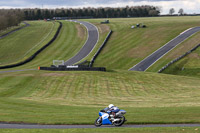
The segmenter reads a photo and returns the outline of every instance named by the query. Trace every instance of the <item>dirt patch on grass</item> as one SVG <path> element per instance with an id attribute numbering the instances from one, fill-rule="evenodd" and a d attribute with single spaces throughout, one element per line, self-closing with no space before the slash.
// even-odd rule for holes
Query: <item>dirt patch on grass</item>
<path id="1" fill-rule="evenodd" d="M 200 59 L 200 56 L 196 53 L 191 53 L 191 55 L 190 53 L 188 57 L 194 59 Z"/>
<path id="2" fill-rule="evenodd" d="M 33 74 L 18 74 L 17 76 L 27 77 L 32 76 L 36 76 Z"/>
<path id="3" fill-rule="evenodd" d="M 97 27 L 99 27 L 99 31 L 101 35 L 102 34 L 110 31 L 110 27 L 108 25 L 102 24 Z"/>
<path id="4" fill-rule="evenodd" d="M 179 46 L 177 47 L 179 48 L 174 49 L 173 52 L 172 52 L 166 56 L 164 57 L 167 58 L 173 59 L 178 57 L 187 52 L 196 46 L 200 41 L 200 33 L 199 33 L 197 34 L 189 40 L 185 41 L 184 43 Z M 190 57 L 195 57 L 195 58 L 197 57 L 200 58 L 200 57 L 197 56 L 199 55 L 197 54 L 193 53 L 188 56 Z"/>
<path id="5" fill-rule="evenodd" d="M 128 51 L 127 54 L 129 57 L 136 58 L 143 58 L 149 55 L 149 52 L 151 52 L 158 47 L 155 45 L 149 45 L 147 46 L 142 46 L 134 48 Z"/>
<path id="6" fill-rule="evenodd" d="M 86 33 L 84 29 L 80 24 L 77 24 L 75 25 L 78 33 L 78 37 L 81 39 L 85 39 L 84 38 L 86 35 Z"/>
<path id="7" fill-rule="evenodd" d="M 41 75 L 42 77 L 46 77 L 51 76 L 49 77 L 56 76 L 57 77 L 69 75 L 68 73 L 46 73 Z"/>

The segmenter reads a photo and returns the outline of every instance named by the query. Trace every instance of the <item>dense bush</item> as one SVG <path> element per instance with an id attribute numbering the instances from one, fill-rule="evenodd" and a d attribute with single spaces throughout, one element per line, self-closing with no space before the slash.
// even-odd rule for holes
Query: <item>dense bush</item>
<path id="1" fill-rule="evenodd" d="M 0 31 L 12 26 L 17 26 L 24 18 L 24 12 L 22 10 L 16 9 L 0 9 Z"/>

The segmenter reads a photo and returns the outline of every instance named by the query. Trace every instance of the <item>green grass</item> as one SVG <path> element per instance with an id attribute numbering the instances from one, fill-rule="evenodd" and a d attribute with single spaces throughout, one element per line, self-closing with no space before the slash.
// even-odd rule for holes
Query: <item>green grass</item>
<path id="1" fill-rule="evenodd" d="M 12 34 L 7 37 L 0 40 L 0 64 L 1 66 L 9 64 L 14 64 L 12 63 L 18 62 L 25 59 L 29 57 L 36 51 L 47 43 L 54 35 L 58 27 L 58 23 L 47 22 L 39 21 L 32 21 L 28 22 L 31 26 L 16 32 Z"/>
<path id="2" fill-rule="evenodd" d="M 0 114 L 0 121 L 15 122 L 40 123 L 47 124 L 92 124 L 98 115 L 98 111 L 112 103 L 127 111 L 126 118 L 128 119 L 128 123 L 181 123 L 196 123 L 200 122 L 199 104 L 200 94 L 199 79 L 186 77 L 172 76 L 159 74 L 134 72 L 63 72 L 30 71 L 26 72 L 6 73 L 0 75 L 0 107 L 1 105 Z"/>
<path id="3" fill-rule="evenodd" d="M 8 33 L 9 32 L 10 32 L 18 28 L 20 28 L 26 25 L 24 23 L 20 23 L 18 26 L 14 26 L 10 27 L 5 30 L 0 31 L 0 36 L 1 36 Z"/>
<path id="4" fill-rule="evenodd" d="M 114 32 L 103 51 L 102 51 L 95 62 L 94 66 L 104 66 L 109 69 L 120 69 L 127 70 L 132 67 L 146 57 L 159 48 L 178 35 L 185 30 L 192 27 L 199 26 L 199 17 L 154 17 L 150 18 L 137 18 L 109 19 L 111 24 L 107 24 Z M 135 25 L 138 23 L 143 23 L 147 25 L 147 28 L 143 29 L 131 29 L 131 25 Z M 103 19 L 91 19 L 93 20 L 86 20 L 90 22 L 97 23 L 103 21 Z"/>
<path id="5" fill-rule="evenodd" d="M 200 64 L 199 59 L 200 57 L 199 52 L 200 54 L 200 49 L 199 47 L 196 51 L 189 55 L 172 65 L 170 67 L 163 71 L 163 73 L 170 74 L 181 75 L 186 76 L 199 77 L 200 79 Z"/>
<path id="6" fill-rule="evenodd" d="M 53 60 L 65 60 L 65 61 L 74 56 L 82 47 L 86 40 L 86 34 L 84 31 L 84 37 L 78 37 L 77 39 L 78 30 L 76 27 L 77 24 L 80 28 L 80 30 L 84 30 L 84 27 L 83 27 L 78 24 L 71 22 L 66 21 L 62 21 L 63 25 L 63 26 L 59 35 L 58 34 L 58 38 L 47 48 L 41 53 L 32 61 L 22 66 L 10 69 L 8 70 L 17 69 L 29 69 L 36 68 L 36 70 L 38 66 L 48 66 L 52 65 Z M 6 70 L 2 70 L 0 71 L 4 71 Z"/>
<path id="7" fill-rule="evenodd" d="M 110 28 L 115 31 L 111 38 L 102 52 L 96 60 L 95 66 L 105 66 L 109 70 L 113 70 L 108 72 L 61 72 L 33 71 L 9 73 L 0 74 L 0 121 L 14 122 L 40 123 L 45 124 L 92 124 L 98 115 L 98 111 L 112 103 L 127 111 L 126 117 L 129 123 L 200 123 L 200 85 L 199 78 L 176 76 L 163 74 L 136 72 L 128 72 L 127 69 L 144 58 L 156 49 L 163 45 L 184 30 L 197 25 L 199 17 L 174 17 L 172 18 L 142 18 L 120 19 L 111 19 Z M 50 66 L 53 60 L 67 60 L 73 56 L 79 51 L 86 40 L 86 33 L 83 26 L 82 28 L 79 24 L 63 21 L 63 27 L 57 39 L 46 49 L 41 53 L 32 61 L 22 66 L 6 70 L 37 68 L 39 66 Z M 149 27 L 145 29 L 130 29 L 130 26 L 139 22 L 143 22 Z M 97 25 L 102 31 L 100 41 L 103 41 L 108 31 L 101 25 Z M 96 24 L 102 20 L 99 19 L 89 21 Z M 84 36 L 76 37 L 81 30 Z M 13 38 L 18 35 L 13 34 Z M 87 57 L 91 58 L 92 54 Z"/>
<path id="8" fill-rule="evenodd" d="M 192 133 L 198 133 L 200 129 L 198 128 L 200 127 L 168 127 L 166 128 L 104 128 L 86 129 L 1 129 L 1 133 L 37 133 L 35 132 L 40 133 L 95 133 L 119 133 L 123 132 L 128 133 L 185 133 L 183 132 Z"/>
<path id="9" fill-rule="evenodd" d="M 95 22 L 92 23 L 98 28 L 99 34 L 99 39 L 96 45 L 89 55 L 81 60 L 79 63 L 85 61 L 85 60 L 90 61 L 91 61 L 93 57 L 101 46 L 104 41 L 105 40 L 107 36 L 110 31 L 110 30 L 109 26 Z"/>
<path id="10" fill-rule="evenodd" d="M 169 67 L 164 71 L 163 72 L 163 73 L 170 74 L 181 75 L 185 76 L 189 76 L 200 77 L 200 60 L 199 62 L 200 54 L 200 48 L 198 48 L 198 49 L 185 57 Z M 171 61 L 187 52 L 196 46 L 200 43 L 200 33 L 197 33 L 179 45 L 173 50 L 167 54 L 160 60 L 157 62 L 146 71 L 151 72 L 159 72 L 157 71 Z"/>

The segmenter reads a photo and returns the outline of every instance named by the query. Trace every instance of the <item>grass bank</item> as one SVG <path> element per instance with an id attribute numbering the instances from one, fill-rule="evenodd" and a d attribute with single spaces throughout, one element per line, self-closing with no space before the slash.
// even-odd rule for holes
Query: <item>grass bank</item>
<path id="1" fill-rule="evenodd" d="M 21 23 L 17 26 L 15 26 L 9 27 L 5 30 L 0 31 L 0 36 L 4 35 L 12 31 L 22 27 L 26 25 L 23 23 Z"/>
<path id="2" fill-rule="evenodd" d="M 1 64 L 0 65 L 2 66 L 18 62 L 25 59 L 29 57 L 36 51 L 50 41 L 50 40 L 54 35 L 57 30 L 59 24 L 57 23 L 50 22 L 36 21 L 30 21 L 30 26 L 26 28 L 12 34 L 7 37 L 0 40 L 0 62 Z"/>
<path id="3" fill-rule="evenodd" d="M 1 132 L 4 133 L 36 133 L 34 132 L 41 133 L 95 133 L 119 133 L 123 132 L 130 133 L 181 133 L 185 132 L 190 133 L 198 133 L 200 129 L 198 128 L 200 127 L 169 127 L 165 128 L 103 128 L 85 129 L 2 129 Z"/>
<path id="4" fill-rule="evenodd" d="M 97 66 L 104 66 L 109 69 L 120 69 L 127 70 L 135 65 L 159 48 L 174 38 L 187 29 L 192 27 L 199 26 L 199 17 L 154 17 L 150 18 L 125 18 L 109 19 L 111 23 L 107 25 L 114 31 L 112 35 L 106 46 L 98 57 L 94 65 Z M 135 25 L 138 23 L 144 23 L 148 28 L 141 28 L 131 29 L 131 25 Z M 98 23 L 105 20 L 102 19 L 86 20 L 94 23 Z"/>
<path id="5" fill-rule="evenodd" d="M 186 77 L 172 76 L 159 74 L 134 72 L 59 72 L 32 71 L 26 72 L 7 73 L 1 74 L 0 81 L 0 115 L 1 121 L 14 122 L 40 123 L 47 124 L 92 124 L 98 115 L 98 111 L 112 103 L 127 111 L 126 117 L 127 117 L 129 123 L 198 123 L 200 119 L 200 115 L 199 111 L 200 107 L 200 96 L 199 79 Z"/>
<path id="6" fill-rule="evenodd" d="M 199 48 L 187 56 L 175 63 L 166 69 L 163 73 L 170 74 L 186 76 L 200 77 L 200 60 L 199 62 L 200 56 L 200 48 Z M 156 72 L 161 68 L 174 59 L 177 58 L 190 50 L 199 44 L 200 44 L 200 33 L 198 33 L 194 35 L 175 48 L 174 50 L 170 52 L 166 55 L 160 60 L 148 69 L 148 71 Z"/>
<path id="7" fill-rule="evenodd" d="M 32 61 L 22 66 L 10 69 L 6 69 L 8 70 L 21 69 L 37 69 L 39 65 L 40 66 L 48 66 L 52 65 L 53 60 L 63 60 L 65 61 L 74 56 L 81 48 L 85 42 L 87 36 L 84 27 L 79 24 L 78 24 L 71 22 L 66 21 L 62 21 L 63 25 L 62 29 L 61 29 L 60 33 L 55 41 L 49 46 Z M 2 70 L 0 71 L 4 71 L 6 70 Z"/>

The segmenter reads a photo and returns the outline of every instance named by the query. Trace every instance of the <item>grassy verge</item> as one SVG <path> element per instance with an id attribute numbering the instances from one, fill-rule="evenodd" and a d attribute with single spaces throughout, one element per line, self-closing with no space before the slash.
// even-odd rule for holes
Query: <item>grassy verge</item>
<path id="1" fill-rule="evenodd" d="M 199 63 L 200 55 L 200 48 L 199 48 L 187 56 L 175 63 L 166 69 L 163 73 L 170 74 L 180 75 L 187 76 L 200 77 L 200 61 Z M 200 33 L 197 33 L 197 34 L 191 37 L 178 46 L 172 51 L 170 52 L 148 69 L 147 71 L 152 72 L 156 72 L 161 68 L 174 59 L 182 55 L 186 52 L 190 50 L 194 47 L 200 43 Z"/>
<path id="2" fill-rule="evenodd" d="M 89 55 L 83 59 L 78 63 L 80 63 L 86 60 L 89 61 L 91 61 L 93 57 L 98 50 L 101 46 L 108 34 L 110 30 L 109 26 L 95 22 L 92 23 L 98 28 L 99 34 L 99 39 L 96 45 Z M 88 21 L 87 19 L 86 21 Z"/>
<path id="3" fill-rule="evenodd" d="M 21 72 L 1 74 L 0 81 L 0 107 L 1 105 L 0 114 L 0 121 L 15 122 L 40 123 L 47 124 L 92 124 L 98 115 L 98 111 L 112 103 L 127 111 L 126 118 L 128 119 L 128 123 L 193 123 L 200 122 L 200 115 L 199 111 L 200 107 L 200 96 L 199 79 L 193 78 L 175 76 L 171 76 L 159 74 L 159 75 L 150 73 L 130 72 L 80 72 L 50 72 L 39 71 L 33 72 Z"/>
<path id="4" fill-rule="evenodd" d="M 58 26 L 58 24 L 56 23 L 39 21 L 30 21 L 31 26 L 28 27 L 13 34 L 6 38 L 1 39 L 0 42 L 1 46 L 0 44 L 0 62 L 2 66 L 15 63 L 23 60 L 29 57 L 36 51 L 43 46 L 52 39 L 52 38 L 57 30 Z"/>
<path id="5" fill-rule="evenodd" d="M 41 133 L 95 133 L 119 133 L 123 132 L 130 133 L 181 133 L 185 132 L 190 133 L 198 133 L 200 129 L 198 128 L 200 127 L 168 127 L 166 128 L 110 128 L 102 129 L 104 128 L 86 129 L 16 129 L 2 129 L 1 132 L 4 133 L 36 133 L 34 132 Z"/>
<path id="6" fill-rule="evenodd" d="M 197 50 L 184 58 L 172 65 L 162 72 L 168 74 L 180 75 L 187 76 L 196 77 L 200 78 L 200 63 L 199 61 L 200 57 L 199 52 L 200 54 L 200 48 L 197 49 Z"/>
<path id="7" fill-rule="evenodd" d="M 15 26 L 7 28 L 6 30 L 0 31 L 0 36 L 1 36 L 10 32 L 17 29 L 22 27 L 26 25 L 23 23 L 21 23 L 17 26 Z"/>
<path id="8" fill-rule="evenodd" d="M 104 66 L 108 69 L 120 69 L 127 70 L 136 64 L 156 50 L 165 44 L 185 30 L 192 27 L 199 26 L 199 17 L 160 17 L 156 18 L 137 18 L 109 19 L 111 23 L 107 25 L 114 31 L 112 35 L 106 46 L 101 53 L 94 64 L 96 66 Z M 131 30 L 131 26 L 138 23 L 144 23 L 148 28 L 132 29 Z M 103 19 L 97 19 L 93 20 L 88 20 L 89 22 L 96 23 L 103 21 Z"/>
<path id="9" fill-rule="evenodd" d="M 173 50 L 171 51 L 167 54 L 161 59 L 158 61 L 146 71 L 150 72 L 158 72 L 159 68 L 160 69 L 168 63 L 174 59 L 175 59 L 187 52 L 193 48 L 200 43 L 200 33 L 198 33 L 194 35 L 187 40 L 180 44 Z M 198 60 L 200 56 L 198 55 L 199 51 L 200 50 L 197 50 L 195 51 L 185 58 L 184 60 L 187 59 L 191 61 L 188 65 L 193 66 L 194 69 L 200 67 L 199 63 L 200 63 Z M 192 75 L 197 75 L 193 73 Z M 182 69 L 181 67 L 180 71 Z M 173 74 L 172 71 L 171 74 Z M 175 69 L 174 72 L 176 71 Z M 174 64 L 173 66 L 175 66 Z"/>
<path id="10" fill-rule="evenodd" d="M 59 34 L 57 39 L 47 48 L 41 53 L 32 61 L 22 66 L 10 69 L 6 69 L 8 70 L 21 69 L 30 69 L 34 68 L 37 69 L 39 65 L 40 66 L 48 66 L 52 65 L 52 61 L 55 60 L 67 60 L 75 55 L 81 48 L 85 42 L 87 36 L 86 35 L 84 28 L 78 24 L 71 22 L 66 21 L 62 21 L 63 25 L 63 27 L 61 30 L 60 34 Z M 78 35 L 78 32 L 82 32 L 83 33 L 82 36 L 79 36 Z M 0 71 L 4 71 L 6 70 L 2 70 Z M 78 37 L 77 39 L 77 35 Z"/>

